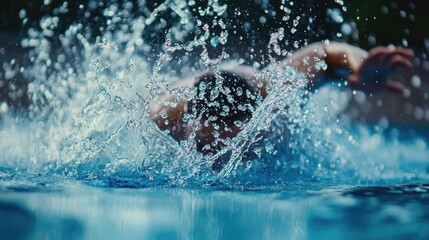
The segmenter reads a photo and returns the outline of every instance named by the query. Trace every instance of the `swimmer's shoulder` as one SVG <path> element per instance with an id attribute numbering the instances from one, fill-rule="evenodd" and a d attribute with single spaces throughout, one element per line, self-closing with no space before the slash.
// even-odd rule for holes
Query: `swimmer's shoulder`
<path id="1" fill-rule="evenodd" d="M 182 80 L 176 81 L 169 84 L 168 85 L 169 88 L 172 89 L 176 89 L 191 88 L 195 86 L 195 82 L 196 83 L 198 78 L 196 77 L 189 77 Z"/>

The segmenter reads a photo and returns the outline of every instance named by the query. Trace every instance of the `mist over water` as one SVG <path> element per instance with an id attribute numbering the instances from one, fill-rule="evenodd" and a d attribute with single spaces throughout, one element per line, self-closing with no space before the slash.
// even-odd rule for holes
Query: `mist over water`
<path id="1" fill-rule="evenodd" d="M 286 27 L 277 29 L 271 35 L 265 60 L 249 63 L 257 74 L 263 74 L 268 83 L 268 97 L 253 111 L 253 116 L 236 138 L 232 139 L 224 150 L 215 156 L 205 156 L 196 151 L 194 134 L 187 140 L 179 143 L 158 128 L 148 115 L 148 104 L 162 92 L 177 94 L 177 102 L 183 99 L 190 100 L 196 97 L 194 91 L 181 91 L 169 88 L 168 84 L 181 79 L 185 79 L 210 69 L 220 69 L 247 62 L 231 49 L 223 47 L 235 33 L 234 16 L 224 14 L 230 6 L 215 0 L 209 0 L 206 7 L 195 10 L 195 1 L 167 1 L 156 6 L 147 6 L 145 1 L 113 1 L 106 5 L 91 1 L 80 9 L 90 16 L 93 11 L 101 11 L 105 21 L 99 29 L 100 35 L 95 34 L 87 18 L 78 19 L 59 35 L 56 30 L 61 20 L 59 14 L 69 11 L 66 3 L 41 19 L 37 28 L 30 28 L 20 44 L 31 49 L 27 63 L 18 69 L 29 80 L 28 93 L 31 103 L 27 114 L 2 113 L 0 129 L 0 176 L 5 179 L 19 176 L 42 175 L 72 178 L 103 186 L 164 187 L 185 187 L 219 185 L 253 187 L 258 186 L 271 187 L 295 181 L 322 182 L 337 184 L 398 183 L 428 179 L 428 141 L 415 135 L 406 139 L 400 138 L 400 130 L 390 129 L 387 121 L 374 126 L 364 125 L 351 121 L 347 114 L 342 114 L 354 93 L 348 91 L 342 82 L 326 86 L 315 92 L 309 92 L 303 88 L 308 80 L 292 69 L 269 68 L 259 72 L 265 66 L 275 63 L 306 43 L 306 38 L 299 41 L 288 41 L 289 36 L 309 28 L 304 24 L 312 21 L 295 16 L 290 8 L 294 4 L 285 0 L 275 14 L 281 15 Z M 341 1 L 334 1 L 339 6 L 329 12 L 333 21 L 343 26 L 343 34 L 348 34 L 353 24 L 345 22 L 341 14 L 348 10 Z M 219 173 L 211 168 L 212 162 L 221 157 L 229 161 Z M 26 11 L 19 13 L 26 27 Z M 250 48 L 249 54 L 256 56 L 259 49 Z M 283 79 L 290 79 L 291 85 L 282 84 Z M 236 16 L 243 14 L 238 9 L 233 11 Z M 266 21 L 268 15 L 260 17 L 259 21 Z"/>

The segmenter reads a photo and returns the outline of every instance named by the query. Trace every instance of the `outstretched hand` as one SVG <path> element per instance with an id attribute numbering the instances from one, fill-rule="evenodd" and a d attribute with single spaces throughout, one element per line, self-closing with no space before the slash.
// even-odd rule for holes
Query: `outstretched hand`
<path id="1" fill-rule="evenodd" d="M 369 51 L 367 57 L 363 58 L 360 64 L 356 64 L 356 68 L 348 78 L 348 82 L 351 87 L 369 93 L 377 92 L 386 88 L 393 91 L 401 93 L 405 89 L 403 84 L 392 80 L 390 78 L 398 68 L 404 68 L 409 71 L 413 70 L 413 65 L 409 59 L 415 54 L 410 50 L 399 47 L 378 47 Z"/>

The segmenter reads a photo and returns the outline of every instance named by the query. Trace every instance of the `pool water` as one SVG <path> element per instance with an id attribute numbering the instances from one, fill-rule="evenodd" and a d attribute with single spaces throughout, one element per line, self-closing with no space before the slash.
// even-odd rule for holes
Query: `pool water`
<path id="1" fill-rule="evenodd" d="M 270 29 L 266 36 L 259 36 L 251 27 L 254 23 L 238 5 L 211 0 L 203 8 L 195 1 L 168 0 L 152 5 L 144 1 L 88 1 L 74 9 L 82 16 L 71 23 L 63 20 L 64 15 L 71 14 L 74 4 L 62 3 L 34 24 L 24 8 L 19 14 L 25 30 L 20 45 L 29 51 L 21 65 L 14 60 L 4 65 L 5 76 L 25 76 L 29 106 L 19 111 L 9 111 L 7 103 L 0 103 L 0 239 L 347 239 L 429 239 L 429 127 L 394 122 L 384 117 L 372 124 L 356 121 L 347 111 L 349 101 L 372 99 L 363 93 L 348 90 L 343 78 L 311 92 L 303 88 L 307 80 L 291 69 L 286 70 L 275 67 L 278 61 L 307 43 L 306 33 L 318 30 L 314 19 L 291 1 L 279 1 L 280 6 L 263 1 L 256 1 L 262 15 L 256 21 L 262 25 L 277 15 L 281 17 L 281 27 Z M 269 96 L 252 112 L 252 118 L 219 156 L 204 156 L 196 150 L 194 137 L 178 142 L 158 128 L 148 115 L 149 103 L 164 91 L 172 91 L 179 99 L 190 100 L 195 97 L 192 91 L 175 92 L 167 84 L 209 69 L 219 69 L 245 63 L 253 67 L 255 74 L 268 65 L 274 66 L 263 72 L 267 79 Z M 357 30 L 354 22 L 347 22 L 342 16 L 349 10 L 343 1 L 333 0 L 327 12 L 330 21 L 342 30 L 335 35 L 350 35 Z M 212 170 L 211 164 L 219 157 L 227 159 L 226 164 L 221 171 Z M 237 40 L 249 41 L 247 46 L 237 49 Z M 423 118 L 425 114 L 420 107 L 417 116 Z M 290 80 L 291 84 L 283 84 L 284 79 Z"/>
<path id="2" fill-rule="evenodd" d="M 3 183 L 0 194 L 0 232 L 3 239 L 118 239 L 126 237 L 128 239 L 427 239 L 429 235 L 427 224 L 429 220 L 429 184 L 421 183 L 403 185 L 362 187 L 354 186 L 330 186 L 300 182 L 292 182 L 288 185 L 267 190 L 256 189 L 244 191 L 215 189 L 210 187 L 195 189 L 153 189 L 133 189 L 97 188 L 74 181 L 36 177 L 31 182 L 19 181 Z"/>

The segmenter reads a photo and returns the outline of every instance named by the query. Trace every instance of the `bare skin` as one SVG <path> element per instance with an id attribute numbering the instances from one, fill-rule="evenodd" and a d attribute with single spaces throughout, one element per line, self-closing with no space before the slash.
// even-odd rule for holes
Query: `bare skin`
<path id="1" fill-rule="evenodd" d="M 399 67 L 412 71 L 413 66 L 409 58 L 413 57 L 413 51 L 399 47 L 377 47 L 368 51 L 343 43 L 337 43 L 335 42 L 327 44 L 319 42 L 309 45 L 295 52 L 289 57 L 283 61 L 279 62 L 277 67 L 281 69 L 287 66 L 294 67 L 296 71 L 304 73 L 309 80 L 308 85 L 310 89 L 320 85 L 321 78 L 330 74 L 329 69 L 342 69 L 348 71 L 350 74 L 347 80 L 349 86 L 353 89 L 357 89 L 369 93 L 386 89 L 400 93 L 404 90 L 404 86 L 400 82 L 395 82 L 389 79 L 392 74 Z M 167 102 L 173 102 L 177 100 L 175 95 L 161 94 L 158 99 L 150 104 L 149 114 L 151 118 L 158 126 L 161 130 L 165 130 L 169 132 L 173 138 L 179 141 L 187 139 L 192 131 L 191 126 L 187 125 L 182 122 L 182 115 L 188 111 L 189 103 L 183 99 L 173 106 Z M 228 70 L 245 78 L 249 85 L 254 86 L 262 86 L 259 88 L 260 94 L 264 99 L 267 95 L 265 79 L 256 78 L 253 68 L 246 66 L 236 66 L 234 69 Z M 201 119 L 201 127 L 195 130 L 197 140 L 208 144 L 216 140 L 212 133 L 214 131 L 213 126 L 204 124 L 205 119 Z M 233 125 L 226 128 L 217 129 L 221 139 L 233 138 L 242 130 L 234 125 Z M 187 80 L 181 81 L 171 86 L 173 88 L 193 88 L 197 78 L 193 78 Z M 326 70 L 316 64 L 323 60 L 327 66 Z M 287 84 L 289 80 L 285 79 L 283 83 Z"/>

